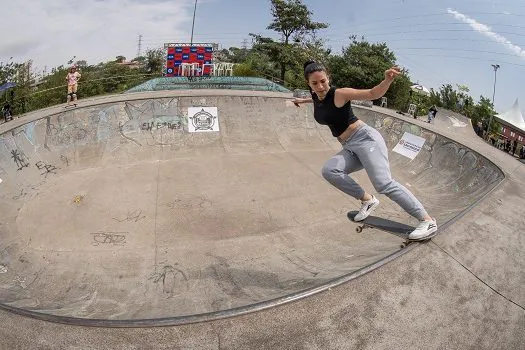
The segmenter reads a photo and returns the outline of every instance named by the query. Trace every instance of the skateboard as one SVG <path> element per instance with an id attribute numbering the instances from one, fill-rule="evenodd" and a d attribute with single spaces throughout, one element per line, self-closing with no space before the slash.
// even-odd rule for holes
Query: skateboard
<path id="1" fill-rule="evenodd" d="M 77 107 L 77 103 L 72 103 L 74 104 L 69 104 L 65 106 L 64 105 L 64 109 L 73 108 Z"/>
<path id="2" fill-rule="evenodd" d="M 347 215 L 350 221 L 362 224 L 356 228 L 356 232 L 361 233 L 363 229 L 370 228 L 375 228 L 395 235 L 406 240 L 399 247 L 404 248 L 410 244 L 414 242 L 424 242 L 429 240 L 436 235 L 435 234 L 423 240 L 410 240 L 408 237 L 411 232 L 416 229 L 415 227 L 387 219 L 382 218 L 374 216 L 369 216 L 362 221 L 354 221 L 354 217 L 357 215 L 358 211 L 351 211 L 347 213 Z"/>

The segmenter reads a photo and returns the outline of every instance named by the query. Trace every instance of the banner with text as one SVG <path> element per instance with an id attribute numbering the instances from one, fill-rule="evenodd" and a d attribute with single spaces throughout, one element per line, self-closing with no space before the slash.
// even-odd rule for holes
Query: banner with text
<path id="1" fill-rule="evenodd" d="M 413 160 L 417 156 L 421 150 L 426 140 L 425 139 L 409 133 L 405 132 L 403 136 L 396 146 L 394 147 L 393 151 L 409 158 Z"/>

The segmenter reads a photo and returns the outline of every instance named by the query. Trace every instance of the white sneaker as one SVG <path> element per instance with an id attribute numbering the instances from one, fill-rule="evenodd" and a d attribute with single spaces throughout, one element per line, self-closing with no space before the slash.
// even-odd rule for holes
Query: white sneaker
<path id="1" fill-rule="evenodd" d="M 414 231 L 409 234 L 408 239 L 417 241 L 429 239 L 435 236 L 436 234 L 437 228 L 437 224 L 435 219 L 431 219 L 433 220 L 421 221 L 420 223 Z"/>
<path id="2" fill-rule="evenodd" d="M 380 202 L 379 201 L 376 197 L 372 195 L 372 199 L 368 201 L 363 201 L 361 207 L 359 211 L 356 215 L 353 220 L 356 221 L 361 221 L 368 217 L 371 213 L 372 211 L 376 209 Z"/>

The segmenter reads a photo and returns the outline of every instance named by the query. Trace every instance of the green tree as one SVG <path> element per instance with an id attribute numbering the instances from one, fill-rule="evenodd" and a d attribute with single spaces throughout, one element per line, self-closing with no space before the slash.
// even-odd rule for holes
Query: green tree
<path id="1" fill-rule="evenodd" d="M 408 70 L 402 70 L 403 74 L 397 77 L 392 83 L 389 89 L 385 94 L 388 100 L 388 106 L 391 108 L 403 111 L 407 111 L 410 100 L 410 86 L 412 85 L 409 74 Z"/>
<path id="2" fill-rule="evenodd" d="M 329 65 L 330 71 L 334 73 L 333 78 L 334 83 L 339 86 L 349 86 L 355 88 L 370 88 L 381 82 L 384 78 L 384 72 L 395 64 L 396 59 L 394 53 L 390 51 L 385 43 L 377 44 L 372 44 L 363 40 L 358 41 L 355 37 L 352 37 L 352 43 L 347 47 L 343 47 L 342 56 L 332 56 Z"/>
<path id="3" fill-rule="evenodd" d="M 276 31 L 282 35 L 282 42 L 278 45 L 273 45 L 273 49 L 277 51 L 273 56 L 276 58 L 280 66 L 280 77 L 284 82 L 287 67 L 294 64 L 294 58 L 293 54 L 295 50 L 294 45 L 290 45 L 290 38 L 294 39 L 296 44 L 301 42 L 303 35 L 314 32 L 319 29 L 327 28 L 328 24 L 312 21 L 311 17 L 313 13 L 303 4 L 301 0 L 271 0 L 271 11 L 273 18 L 273 22 L 266 28 Z"/>
<path id="4" fill-rule="evenodd" d="M 441 98 L 439 94 L 440 93 L 433 89 L 430 89 L 430 94 L 429 99 L 431 107 L 433 105 L 434 105 L 438 107 L 443 107 L 443 105 L 441 102 Z"/>
<path id="5" fill-rule="evenodd" d="M 457 112 L 458 112 L 470 118 L 474 111 L 475 104 L 473 98 L 469 95 L 470 89 L 465 85 L 456 84 L 458 88 L 458 94 L 457 92 L 458 100 L 458 108 Z"/>
<path id="6" fill-rule="evenodd" d="M 137 62 L 142 64 L 146 64 L 147 62 L 147 58 L 144 56 L 139 56 L 135 58 L 131 61 Z"/>
<path id="7" fill-rule="evenodd" d="M 11 105 L 14 114 L 19 114 L 27 112 L 29 107 L 29 102 L 27 97 L 33 89 L 32 84 L 36 81 L 36 77 L 32 70 L 32 60 L 28 60 L 27 62 L 21 63 L 15 63 L 12 65 L 8 65 L 6 78 L 10 81 L 15 83 L 17 85 L 9 92 Z"/>
<path id="8" fill-rule="evenodd" d="M 57 69 L 53 69 L 51 73 L 45 79 L 44 84 L 40 85 L 38 89 L 31 97 L 31 109 L 43 108 L 50 105 L 54 105 L 62 103 L 66 100 L 66 95 L 67 93 L 66 88 L 67 84 L 65 80 L 68 70 L 63 67 Z"/>
<path id="9" fill-rule="evenodd" d="M 75 62 L 75 65 L 79 68 L 81 69 L 87 67 L 88 65 L 86 60 L 79 60 Z"/>
<path id="10" fill-rule="evenodd" d="M 156 73 L 160 74 L 162 70 L 165 59 L 164 54 L 164 50 L 160 48 L 156 49 L 148 49 L 146 53 L 146 64 L 145 69 L 147 73 Z"/>
<path id="11" fill-rule="evenodd" d="M 330 55 L 328 66 L 331 73 L 332 82 L 337 86 L 343 87 L 343 86 L 361 89 L 368 89 L 373 87 L 380 83 L 384 78 L 384 72 L 396 64 L 396 58 L 394 53 L 389 49 L 385 43 L 369 43 L 362 38 L 358 41 L 356 36 L 351 37 L 352 42 L 347 47 L 343 47 L 342 55 Z M 404 110 L 408 109 L 410 86 L 410 79 L 408 75 L 408 71 L 404 70 L 402 75 L 395 80 L 385 95 L 388 99 L 388 103 L 389 107 Z"/>
<path id="12" fill-rule="evenodd" d="M 454 111 L 457 111 L 458 94 L 456 90 L 453 88 L 451 84 L 443 84 L 440 89 L 439 92 L 441 107 Z"/>
<path id="13" fill-rule="evenodd" d="M 245 63 L 248 58 L 250 54 L 250 50 L 248 49 L 233 47 L 228 48 L 230 49 L 224 49 L 220 51 L 220 55 L 223 57 L 225 61 L 235 63 Z"/>
<path id="14" fill-rule="evenodd" d="M 7 82 L 12 82 L 14 81 L 17 74 L 18 69 L 23 65 L 12 61 L 8 63 L 0 62 L 0 84 L 3 84 Z"/>
<path id="15" fill-rule="evenodd" d="M 471 117 L 474 125 L 479 121 L 482 121 L 487 126 L 490 120 L 496 113 L 493 106 L 492 101 L 488 98 L 481 95 L 479 102 L 475 105 L 473 109 L 473 113 Z M 489 132 L 494 133 L 499 132 L 500 124 L 493 121 Z"/>
<path id="16" fill-rule="evenodd" d="M 273 39 L 250 33 L 250 34 L 254 39 L 254 44 L 250 55 L 247 60 L 253 68 L 261 73 L 264 77 L 279 77 L 280 74 L 279 65 L 283 59 L 282 57 L 285 53 L 280 43 L 273 40 Z"/>

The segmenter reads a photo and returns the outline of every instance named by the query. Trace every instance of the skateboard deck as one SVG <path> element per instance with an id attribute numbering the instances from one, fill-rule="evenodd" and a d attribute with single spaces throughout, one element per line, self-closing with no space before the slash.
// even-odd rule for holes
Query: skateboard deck
<path id="1" fill-rule="evenodd" d="M 357 215 L 358 211 L 351 211 L 347 213 L 348 218 L 353 222 L 362 224 L 356 228 L 356 232 L 361 233 L 363 229 L 370 228 L 375 228 L 395 235 L 406 240 L 401 244 L 401 248 L 405 247 L 411 243 L 416 242 L 423 242 L 428 240 L 433 237 L 423 240 L 411 240 L 408 238 L 409 234 L 416 228 L 412 226 L 387 219 L 382 218 L 370 215 L 362 221 L 354 221 L 354 217 Z"/>
<path id="2" fill-rule="evenodd" d="M 64 109 L 74 108 L 77 107 L 78 104 L 76 103 L 72 103 L 74 104 L 69 104 L 65 106 L 64 105 Z"/>

